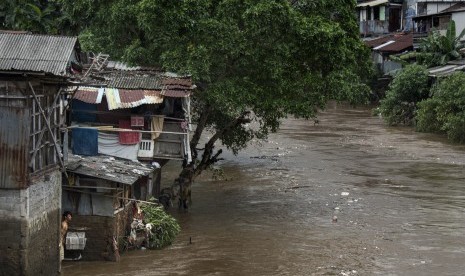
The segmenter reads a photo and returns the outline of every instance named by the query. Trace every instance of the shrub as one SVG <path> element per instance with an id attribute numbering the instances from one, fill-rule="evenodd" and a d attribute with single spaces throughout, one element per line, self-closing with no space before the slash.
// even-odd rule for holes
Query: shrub
<path id="1" fill-rule="evenodd" d="M 423 103 L 419 104 L 419 108 L 417 114 L 417 130 L 421 131 L 436 132 L 440 131 L 446 133 L 449 139 L 456 142 L 465 143 L 465 72 L 457 72 L 441 80 L 432 88 L 432 98 L 427 100 Z"/>
<path id="2" fill-rule="evenodd" d="M 434 99 L 430 98 L 422 101 L 418 103 L 417 108 L 416 117 L 415 115 L 416 122 L 415 129 L 420 132 L 441 133 L 441 125 L 437 118 L 436 109 L 439 103 Z"/>
<path id="3" fill-rule="evenodd" d="M 151 234 L 149 238 L 150 242 L 150 248 L 161 248 L 165 246 L 170 245 L 174 240 L 177 235 L 180 231 L 180 227 L 178 223 L 175 218 L 168 214 L 164 211 L 163 207 L 153 205 L 149 204 L 142 204 L 141 207 L 144 213 L 144 221 L 152 226 L 151 230 Z"/>
<path id="4" fill-rule="evenodd" d="M 425 67 L 418 65 L 409 65 L 396 74 L 390 85 L 385 98 L 381 100 L 380 107 L 381 114 L 386 122 L 390 125 L 396 125 L 400 124 L 409 125 L 413 125 L 416 107 L 417 103 L 427 98 L 429 93 L 428 73 Z"/>

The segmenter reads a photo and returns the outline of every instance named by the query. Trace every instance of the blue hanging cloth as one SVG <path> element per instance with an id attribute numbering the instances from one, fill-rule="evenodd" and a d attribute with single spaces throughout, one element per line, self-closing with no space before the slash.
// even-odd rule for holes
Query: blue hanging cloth
<path id="1" fill-rule="evenodd" d="M 77 155 L 81 155 L 92 156 L 98 155 L 98 129 L 82 128 L 73 128 L 72 131 L 72 145 L 73 153 Z"/>

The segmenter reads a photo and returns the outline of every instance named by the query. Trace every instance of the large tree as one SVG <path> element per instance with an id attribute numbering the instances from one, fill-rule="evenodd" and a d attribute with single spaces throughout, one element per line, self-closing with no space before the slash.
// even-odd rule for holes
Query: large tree
<path id="1" fill-rule="evenodd" d="M 196 128 L 190 144 L 193 154 L 193 162 L 187 165 L 182 175 L 191 180 L 218 160 L 219 153 L 215 148 L 215 143 L 220 142 L 235 153 L 244 148 L 251 139 L 266 137 L 268 133 L 277 130 L 282 119 L 289 115 L 305 118 L 313 118 L 319 108 L 324 108 L 327 100 L 347 100 L 353 103 L 366 101 L 369 90 L 363 79 L 369 76 L 371 69 L 368 52 L 359 38 L 357 22 L 354 16 L 355 1 L 349 0 L 178 0 L 111 0 L 106 1 L 76 0 L 61 0 L 64 14 L 73 19 L 75 24 L 80 26 L 81 45 L 89 50 L 105 52 L 116 58 L 135 64 L 156 65 L 168 70 L 191 75 L 197 87 L 193 97 Z M 199 147 L 200 136 L 207 129 L 214 133 L 206 144 Z"/>
<path id="2" fill-rule="evenodd" d="M 64 15 L 60 13 L 61 5 L 58 1 L 36 0 L 2 0 L 0 3 L 0 29 L 16 30 L 21 31 L 28 31 L 36 33 L 49 34 L 54 34 L 63 33 L 63 29 L 70 30 L 64 25 L 65 21 L 70 22 Z"/>

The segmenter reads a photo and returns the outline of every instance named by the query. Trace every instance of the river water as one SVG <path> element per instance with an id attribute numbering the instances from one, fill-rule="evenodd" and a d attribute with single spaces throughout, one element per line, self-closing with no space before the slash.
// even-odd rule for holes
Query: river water
<path id="1" fill-rule="evenodd" d="M 339 106 L 333 106 L 319 115 L 319 124 L 303 120 L 289 119 L 284 122 L 280 131 L 261 143 L 255 143 L 237 156 L 226 153 L 222 166 L 226 180 L 214 180 L 210 171 L 203 174 L 193 185 L 193 203 L 187 214 L 173 210 L 181 225 L 182 231 L 173 245 L 162 250 L 139 250 L 124 254 L 120 263 L 96 262 L 63 262 L 63 275 L 333 275 L 465 275 L 465 147 L 449 143 L 440 136 L 413 132 L 410 128 L 394 128 L 385 126 L 381 119 L 370 115 L 370 109 L 355 109 Z M 166 181 L 173 180 L 181 164 L 170 163 L 163 174 Z"/>

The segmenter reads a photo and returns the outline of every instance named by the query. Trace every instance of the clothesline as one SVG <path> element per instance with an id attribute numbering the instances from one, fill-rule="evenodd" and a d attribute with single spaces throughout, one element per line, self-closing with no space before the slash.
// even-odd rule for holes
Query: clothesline
<path id="1" fill-rule="evenodd" d="M 99 114 L 119 115 L 127 115 L 129 114 L 127 113 L 123 112 L 103 111 L 81 110 L 83 109 L 74 109 L 71 111 L 76 112 L 82 113 Z M 166 119 L 179 121 L 183 121 L 187 120 L 187 118 L 185 119 L 180 118 L 170 117 L 164 115 L 154 114 L 150 115 L 140 114 L 130 114 L 129 115 L 133 116 L 148 117 L 162 117 Z"/>
<path id="2" fill-rule="evenodd" d="M 187 135 L 187 132 L 179 132 L 159 131 L 155 131 L 137 130 L 120 128 L 116 128 L 112 126 L 102 126 L 98 127 L 82 126 L 84 127 L 78 126 L 71 126 L 66 128 L 72 131 L 73 128 L 75 128 L 96 129 L 100 131 L 115 132 L 128 132 L 147 133 L 155 133 L 172 134 Z"/>

